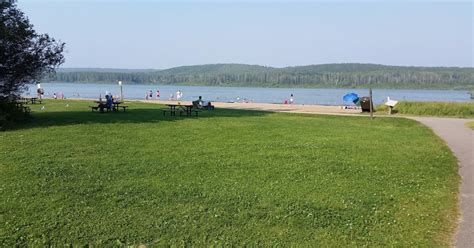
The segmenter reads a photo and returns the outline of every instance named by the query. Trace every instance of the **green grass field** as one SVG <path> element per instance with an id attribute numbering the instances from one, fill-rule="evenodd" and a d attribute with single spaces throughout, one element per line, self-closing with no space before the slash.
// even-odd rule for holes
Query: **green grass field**
<path id="1" fill-rule="evenodd" d="M 401 101 L 396 105 L 394 109 L 394 113 L 406 115 L 432 116 L 449 117 L 474 118 L 474 103 L 448 102 L 413 102 Z M 387 112 L 387 108 L 384 104 L 376 107 L 377 112 L 383 113 Z"/>
<path id="2" fill-rule="evenodd" d="M 470 122 L 466 124 L 468 125 L 467 126 L 474 130 L 474 122 Z"/>
<path id="3" fill-rule="evenodd" d="M 91 113 L 87 107 L 91 102 L 49 100 L 42 111 L 39 105 L 33 107 L 33 121 L 0 134 L 0 247 L 23 246 L 136 246 L 140 245 L 209 246 L 394 246 L 427 247 L 448 246 L 457 222 L 457 196 L 459 180 L 456 160 L 444 143 L 428 129 L 412 120 L 393 118 L 342 117 L 227 110 L 216 110 L 201 113 L 199 117 L 163 117 L 159 105 L 130 103 L 130 110 L 124 113 Z"/>

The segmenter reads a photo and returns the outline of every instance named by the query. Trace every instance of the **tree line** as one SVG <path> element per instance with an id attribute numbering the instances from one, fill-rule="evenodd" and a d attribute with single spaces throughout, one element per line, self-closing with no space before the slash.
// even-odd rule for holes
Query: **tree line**
<path id="1" fill-rule="evenodd" d="M 55 76 L 45 80 L 64 82 L 95 82 L 93 83 L 123 81 L 133 84 L 173 84 L 219 86 L 244 86 L 267 87 L 369 87 L 416 88 L 437 88 L 460 89 L 474 89 L 474 68 L 436 67 L 412 67 L 390 66 L 367 64 L 333 64 L 279 68 L 266 67 L 254 65 L 230 64 L 216 64 L 214 65 L 203 65 L 178 67 L 165 70 L 157 70 L 138 72 L 116 71 L 71 71 L 70 69 L 66 72 L 59 71 Z"/>

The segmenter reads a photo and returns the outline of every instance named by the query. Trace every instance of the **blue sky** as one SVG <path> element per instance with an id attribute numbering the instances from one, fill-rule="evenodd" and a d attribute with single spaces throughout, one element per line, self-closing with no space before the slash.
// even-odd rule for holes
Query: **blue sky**
<path id="1" fill-rule="evenodd" d="M 139 68 L 152 68 L 161 69 L 184 65 L 216 63 L 244 63 L 280 67 L 312 64 L 357 62 L 396 65 L 431 66 L 456 66 L 473 67 L 473 4 L 469 1 L 460 2 L 444 1 L 301 1 L 297 2 L 264 0 L 256 1 L 189 1 L 183 2 L 106 0 L 98 1 L 20 0 L 18 5 L 28 16 L 38 32 L 45 32 L 66 43 L 66 67 Z"/>

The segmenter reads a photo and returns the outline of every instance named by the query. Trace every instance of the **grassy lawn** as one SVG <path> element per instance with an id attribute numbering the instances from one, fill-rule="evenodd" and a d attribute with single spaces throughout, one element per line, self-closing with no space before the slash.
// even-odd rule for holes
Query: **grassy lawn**
<path id="1" fill-rule="evenodd" d="M 474 118 L 474 103 L 440 102 L 416 102 L 400 101 L 394 108 L 394 113 L 408 115 L 431 116 L 470 118 Z M 383 113 L 387 112 L 387 106 L 383 105 L 379 105 L 376 109 L 379 113 Z"/>
<path id="2" fill-rule="evenodd" d="M 474 130 L 474 122 L 468 122 L 467 125 L 468 127 Z"/>
<path id="3" fill-rule="evenodd" d="M 405 246 L 418 247 L 448 246 L 457 222 L 457 195 L 459 180 L 456 160 L 443 142 L 428 129 L 414 121 L 396 118 L 341 117 L 228 110 L 206 111 L 196 118 L 162 116 L 159 105 L 130 103 L 130 110 L 124 113 L 91 113 L 85 101 L 46 101 L 44 111 L 38 106 L 33 107 L 34 122 L 0 134 L 0 246 L 98 245 L 119 246 L 146 244 L 152 246 L 168 245 L 285 246 Z"/>

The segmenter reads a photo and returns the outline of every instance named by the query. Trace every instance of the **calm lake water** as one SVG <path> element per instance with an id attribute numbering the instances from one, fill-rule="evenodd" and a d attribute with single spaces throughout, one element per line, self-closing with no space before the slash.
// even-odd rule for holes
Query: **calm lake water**
<path id="1" fill-rule="evenodd" d="M 179 90 L 181 91 L 183 96 L 182 100 L 194 100 L 201 96 L 205 100 L 225 102 L 246 101 L 266 103 L 281 103 L 290 98 L 290 94 L 294 95 L 295 103 L 300 104 L 339 105 L 345 104 L 342 99 L 345 94 L 354 92 L 360 96 L 368 96 L 368 89 L 313 89 L 291 88 L 261 88 L 239 87 L 216 87 L 194 86 L 147 85 L 131 85 L 123 84 L 123 90 L 124 98 L 129 99 L 145 99 L 146 92 L 153 90 L 153 99 L 156 99 L 156 91 L 160 90 L 162 100 L 167 100 Z M 467 91 L 443 90 L 411 90 L 389 89 L 373 89 L 374 103 L 379 104 L 384 102 L 389 97 L 395 100 L 426 101 L 472 102 Z M 115 84 L 91 84 L 69 83 L 41 83 L 41 87 L 45 90 L 45 98 L 51 98 L 54 92 L 58 93 L 62 92 L 66 98 L 99 98 L 100 95 L 104 96 L 107 92 L 111 92 L 113 95 L 120 96 L 120 87 Z M 36 95 L 36 86 L 32 85 L 27 94 Z"/>

